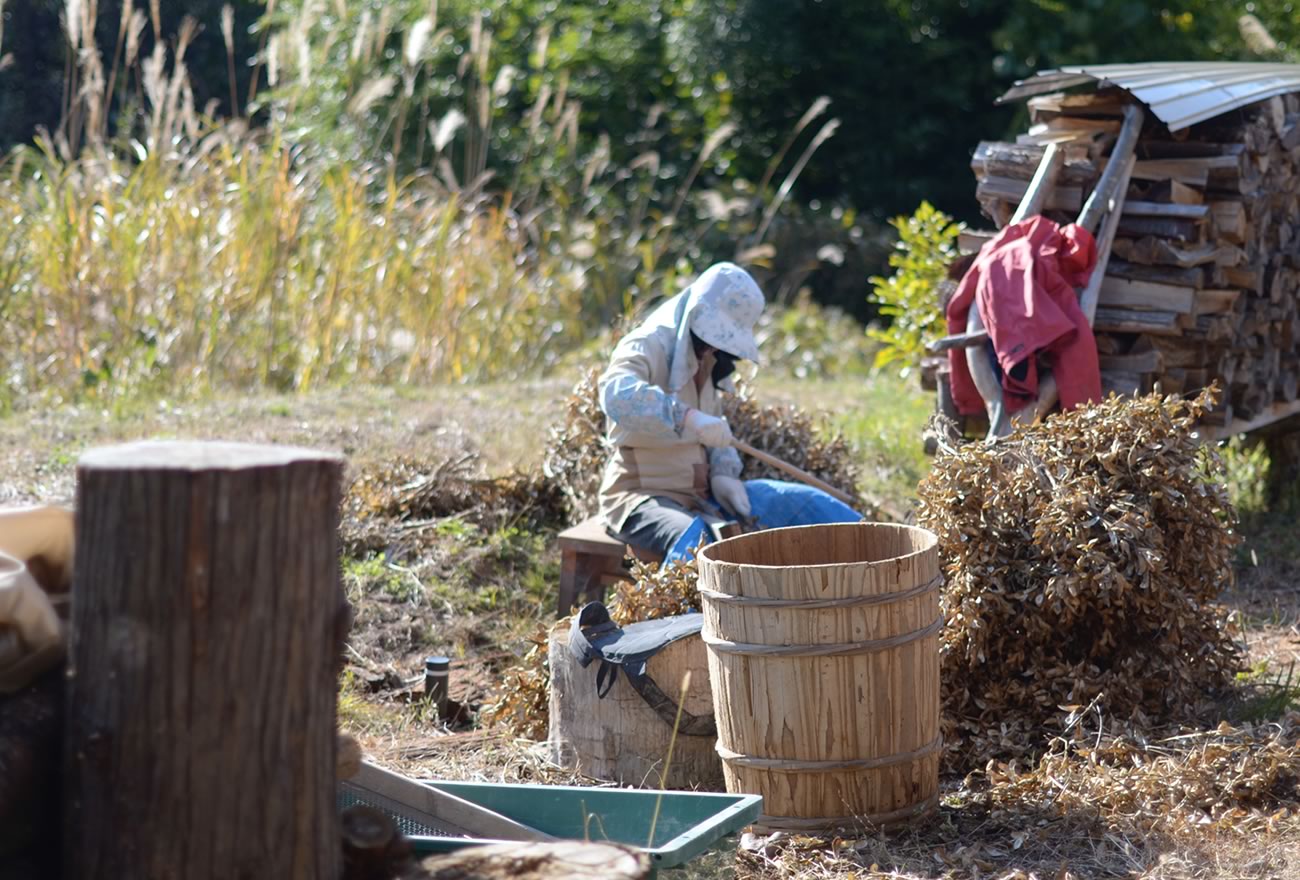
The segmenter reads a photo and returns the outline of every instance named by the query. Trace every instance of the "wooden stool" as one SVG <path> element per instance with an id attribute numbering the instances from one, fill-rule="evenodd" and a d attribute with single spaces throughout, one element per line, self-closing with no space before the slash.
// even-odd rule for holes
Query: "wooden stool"
<path id="1" fill-rule="evenodd" d="M 629 578 L 623 564 L 628 548 L 624 542 L 608 534 L 600 517 L 592 517 L 560 533 L 558 539 L 561 552 L 561 571 L 557 610 L 557 617 L 568 613 L 581 597 L 582 602 L 604 599 L 606 585 Z"/>
<path id="2" fill-rule="evenodd" d="M 558 616 L 566 615 L 580 598 L 583 602 L 603 600 L 606 586 L 621 581 L 632 581 L 631 577 L 623 563 L 629 554 L 644 562 L 662 562 L 662 556 L 637 549 L 610 535 L 599 517 L 592 517 L 558 535 L 562 558 L 561 577 L 558 604 Z"/>

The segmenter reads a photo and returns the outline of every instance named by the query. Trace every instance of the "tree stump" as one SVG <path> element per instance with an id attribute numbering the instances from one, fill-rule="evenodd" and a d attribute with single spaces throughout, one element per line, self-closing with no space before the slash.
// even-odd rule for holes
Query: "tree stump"
<path id="1" fill-rule="evenodd" d="M 597 666 L 582 669 L 568 648 L 569 624 L 563 620 L 551 629 L 548 648 L 551 679 L 549 742 L 555 762 L 590 777 L 640 787 L 659 788 L 673 732 L 671 726 L 635 691 L 622 673 L 604 698 L 598 698 L 596 687 Z M 707 652 L 699 634 L 671 643 L 647 662 L 647 673 L 674 702 L 678 699 L 684 672 L 691 670 L 692 679 L 683 710 L 698 716 L 712 716 L 713 706 L 708 673 Z M 671 789 L 723 790 L 722 763 L 715 749 L 716 737 L 678 734 L 664 785 Z"/>
<path id="2" fill-rule="evenodd" d="M 64 876 L 67 880 L 266 877 L 335 880 L 341 868 L 340 826 L 336 806 L 336 659 L 341 590 L 337 533 L 343 460 L 306 449 L 239 444 L 166 442 L 130 444 L 90 451 L 78 466 L 76 548 L 64 741 Z"/>

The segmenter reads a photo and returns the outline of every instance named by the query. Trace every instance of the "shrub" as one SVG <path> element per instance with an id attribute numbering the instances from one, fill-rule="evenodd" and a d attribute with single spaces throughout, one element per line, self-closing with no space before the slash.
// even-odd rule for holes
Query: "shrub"
<path id="1" fill-rule="evenodd" d="M 963 227 L 927 202 L 923 202 L 912 216 L 895 218 L 891 223 L 898 232 L 899 240 L 889 258 L 889 265 L 897 271 L 890 277 L 873 277 L 870 299 L 880 305 L 880 313 L 890 319 L 888 326 L 868 328 L 868 336 L 882 344 L 875 357 L 876 368 L 899 364 L 904 376 L 921 361 L 926 341 L 943 335 L 945 328 L 939 293 L 940 286 L 945 280 L 948 265 L 958 256 L 957 239 Z"/>

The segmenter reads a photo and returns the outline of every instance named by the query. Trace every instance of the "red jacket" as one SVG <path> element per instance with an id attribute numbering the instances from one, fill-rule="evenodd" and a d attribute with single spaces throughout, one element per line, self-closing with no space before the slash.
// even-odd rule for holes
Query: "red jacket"
<path id="1" fill-rule="evenodd" d="M 1038 379 L 1035 352 L 1048 352 L 1064 410 L 1102 397 L 1095 337 L 1078 303 L 1075 288 L 1086 285 L 1096 261 L 1096 244 L 1090 232 L 1074 224 L 1063 228 L 1040 215 L 1005 228 L 983 247 L 947 307 L 948 333 L 965 333 L 969 309 L 974 302 L 987 328 L 1002 372 L 1002 384 L 1007 408 L 1014 413 L 1037 398 Z M 969 372 L 964 348 L 949 352 L 954 403 L 962 414 L 978 414 L 985 406 Z M 1027 363 L 1013 379 L 1012 368 L 1027 358 Z"/>

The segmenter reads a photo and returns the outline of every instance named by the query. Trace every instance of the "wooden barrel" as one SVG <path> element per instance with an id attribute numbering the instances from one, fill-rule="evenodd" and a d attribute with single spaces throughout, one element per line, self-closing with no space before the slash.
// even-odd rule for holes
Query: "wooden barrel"
<path id="1" fill-rule="evenodd" d="M 938 638 L 943 622 L 939 604 L 940 575 L 935 536 L 924 529 L 898 525 L 859 523 L 788 528 L 754 533 L 712 544 L 699 553 L 700 583 L 718 740 L 728 792 L 762 794 L 765 811 L 758 824 L 774 830 L 818 831 L 862 825 L 892 826 L 922 817 L 936 807 L 938 794 L 940 683 Z"/>
<path id="2" fill-rule="evenodd" d="M 673 748 L 672 759 L 663 778 L 673 727 L 632 688 L 623 673 L 603 699 L 596 695 L 597 664 L 582 669 L 568 648 L 569 622 L 561 621 L 552 628 L 548 645 L 551 676 L 548 743 L 555 763 L 594 779 L 641 787 L 658 788 L 662 779 L 667 789 L 722 790 L 722 766 L 715 748 L 716 736 L 680 733 Z M 691 684 L 682 710 L 700 718 L 712 717 L 712 706 L 706 651 L 699 635 L 693 635 L 670 644 L 647 662 L 647 673 L 676 705 L 685 671 L 692 671 Z"/>

